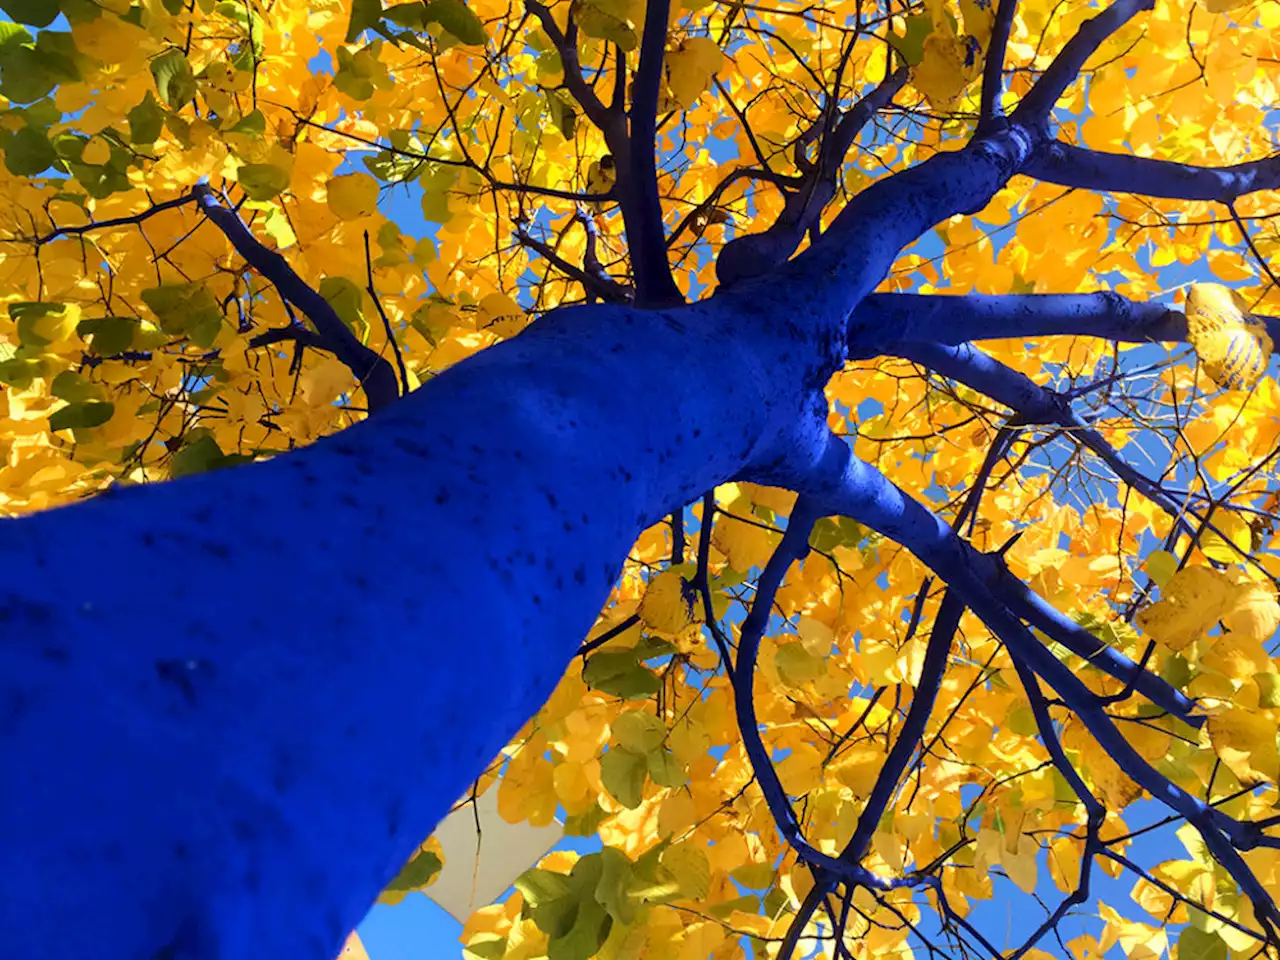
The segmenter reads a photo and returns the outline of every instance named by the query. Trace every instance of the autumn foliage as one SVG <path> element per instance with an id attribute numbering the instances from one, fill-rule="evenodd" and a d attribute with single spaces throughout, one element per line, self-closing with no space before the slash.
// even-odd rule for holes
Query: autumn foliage
<path id="1" fill-rule="evenodd" d="M 412 0 L 0 0 L 13 22 L 0 23 L 0 498 L 13 516 L 69 503 L 105 490 L 264 460 L 341 429 L 448 368 L 564 305 L 645 297 L 626 228 L 643 220 L 614 187 L 631 174 L 606 140 L 617 106 L 630 104 L 647 26 L 642 0 Z M 905 547 L 847 518 L 820 518 L 766 607 L 753 688 L 758 731 L 806 844 L 833 859 L 864 826 L 862 864 L 884 886 L 844 886 L 781 832 L 740 729 L 733 661 L 766 567 L 791 523 L 796 494 L 744 482 L 724 484 L 639 538 L 591 636 L 550 700 L 477 781 L 505 817 L 601 839 L 598 854 L 551 853 L 505 900 L 475 912 L 462 934 L 468 956 L 485 960 L 873 956 L 940 950 L 990 956 L 988 940 L 965 920 L 976 902 L 1012 896 L 1051 922 L 1057 905 L 1030 900 L 1044 875 L 1097 930 L 1062 947 L 1081 959 L 1116 947 L 1132 960 L 1246 957 L 1277 948 L 1272 918 L 1258 915 L 1258 889 L 1280 896 L 1278 845 L 1263 841 L 1239 855 L 1260 887 L 1252 888 L 1191 830 L 1164 862 L 1130 862 L 1126 808 L 1151 792 L 1065 701 L 1047 698 L 973 611 L 961 613 L 917 741 L 897 767 L 885 762 L 919 696 L 943 587 Z M 1069 187 L 1020 173 L 977 213 L 950 217 L 900 254 L 880 293 L 1025 295 L 1106 292 L 1186 313 L 1183 338 L 1048 336 L 986 341 L 980 350 L 1003 371 L 1074 402 L 1078 422 L 1032 414 L 908 350 L 852 359 L 827 387 L 830 426 L 870 463 L 1026 584 L 1073 629 L 1128 658 L 1195 707 L 1177 716 L 1033 625 L 1159 782 L 1264 833 L 1280 800 L 1280 664 L 1269 647 L 1277 628 L 1280 390 L 1268 372 L 1279 307 L 1277 181 L 1218 201 Z M 684 1 L 670 5 L 656 109 L 656 195 L 674 290 L 695 301 L 733 277 L 718 255 L 743 237 L 792 237 L 777 263 L 810 244 L 864 187 L 961 145 L 974 134 L 998 9 L 986 0 L 818 4 Z M 1263 160 L 1273 149 L 1280 82 L 1280 7 L 1272 0 L 1161 0 L 1103 40 L 1051 114 L 1061 142 L 1205 168 Z M 1003 102 L 1012 108 L 1099 9 L 1093 2 L 1024 0 L 1005 25 Z M 1145 920 L 1076 894 L 1091 865 L 1115 877 L 1129 870 Z M 388 893 L 391 901 L 430 884 L 440 860 L 429 843 Z M 248 257 L 245 236 L 284 256 L 271 280 Z M 1005 943 L 988 930 L 994 948 L 1050 957 L 1049 942 Z M 331 312 L 319 317 L 278 277 L 315 292 Z M 861 123 L 840 124 L 870 97 Z"/>

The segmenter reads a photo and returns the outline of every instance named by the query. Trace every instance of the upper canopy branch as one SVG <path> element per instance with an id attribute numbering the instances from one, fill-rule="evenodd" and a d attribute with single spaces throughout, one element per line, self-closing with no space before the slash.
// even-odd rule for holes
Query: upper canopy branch
<path id="1" fill-rule="evenodd" d="M 590 121 L 608 136 L 610 130 L 618 131 L 621 117 L 602 102 L 591 85 L 586 81 L 579 62 L 576 27 L 570 20 L 567 32 L 561 30 L 549 8 L 537 0 L 525 0 L 525 8 L 537 17 L 560 57 L 564 78 L 564 84 Z"/>
<path id="2" fill-rule="evenodd" d="M 933 341 L 954 346 L 972 340 L 1065 335 L 1092 336 L 1122 342 L 1184 342 L 1188 337 L 1186 314 L 1154 301 L 1135 301 L 1108 290 L 1085 294 L 936 295 L 912 294 L 872 294 L 863 299 L 851 316 L 848 329 L 850 355 L 860 358 L 882 354 L 887 334 L 900 341 Z M 1260 316 L 1273 340 L 1280 342 L 1280 318 Z"/>
<path id="3" fill-rule="evenodd" d="M 1085 63 L 1105 41 L 1139 12 L 1153 9 L 1155 0 L 1118 0 L 1097 16 L 1087 19 L 1062 49 L 1046 71 L 1021 101 L 1012 116 L 1013 122 L 1035 129 L 1044 130 L 1051 110 L 1066 90 L 1078 77 Z"/>
<path id="4" fill-rule="evenodd" d="M 1217 168 L 1094 150 L 1047 139 L 1038 143 L 1023 168 L 1024 173 L 1046 182 L 1094 190 L 1125 192 L 1158 198 L 1227 202 L 1254 191 L 1280 189 L 1280 155 Z"/>
<path id="5" fill-rule="evenodd" d="M 811 226 L 817 223 L 823 211 L 835 195 L 837 180 L 846 155 L 860 132 L 893 98 L 906 83 L 909 74 L 904 64 L 887 74 L 877 87 L 847 110 L 833 124 L 826 111 L 806 133 L 814 137 L 823 132 L 818 159 L 804 173 L 797 188 L 792 191 L 784 187 L 785 205 L 774 222 L 763 232 L 736 237 L 723 247 L 716 262 L 717 278 L 722 285 L 728 285 L 760 275 L 784 263 L 794 252 Z"/>
<path id="6" fill-rule="evenodd" d="M 365 391 L 370 413 L 389 405 L 401 395 L 394 368 L 388 361 L 364 345 L 338 315 L 331 304 L 297 274 L 282 255 L 260 243 L 236 213 L 222 205 L 211 187 L 201 182 L 191 190 L 201 210 L 223 233 L 245 260 L 263 276 L 274 284 L 282 297 L 310 319 L 329 350 L 350 369 Z"/>

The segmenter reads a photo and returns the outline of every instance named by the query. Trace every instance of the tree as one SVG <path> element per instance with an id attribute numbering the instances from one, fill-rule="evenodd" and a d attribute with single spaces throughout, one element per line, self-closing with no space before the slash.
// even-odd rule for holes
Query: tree
<path id="1" fill-rule="evenodd" d="M 1004 955 L 969 907 L 1009 883 L 1030 894 L 1046 869 L 1062 894 L 1015 956 L 1037 956 L 1065 917 L 1090 905 L 1091 871 L 1133 872 L 1148 924 L 1099 903 L 1097 934 L 1062 947 L 1156 957 L 1174 935 L 1180 959 L 1276 952 L 1277 665 L 1264 646 L 1277 628 L 1274 473 L 1280 392 L 1264 375 L 1277 331 L 1274 210 L 1280 159 L 1270 155 L 1280 52 L 1274 3 L 1192 2 L 791 4 L 381 0 L 0 0 L 3 180 L 5 492 L 10 513 L 48 510 L 9 524 L 0 705 L 4 838 L 0 896 L 14 954 L 59 958 L 331 957 L 383 887 L 393 897 L 428 883 L 436 859 L 423 839 L 458 799 L 492 787 L 505 815 L 601 835 L 600 854 L 553 857 L 467 927 L 473 957 L 689 955 L 862 956 L 907 946 L 945 954 Z M 1164 804 L 1189 853 L 1156 865 L 1132 862 L 1122 813 L 1141 795 Z M 377 206 L 407 183 L 433 229 L 408 237 Z M 1199 281 L 1171 304 L 1162 289 L 1175 262 Z"/>

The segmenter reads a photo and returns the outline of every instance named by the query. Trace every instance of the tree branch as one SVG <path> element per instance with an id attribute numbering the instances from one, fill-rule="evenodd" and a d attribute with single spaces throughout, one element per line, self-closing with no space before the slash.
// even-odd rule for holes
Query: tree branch
<path id="1" fill-rule="evenodd" d="M 584 113 L 593 124 L 608 136 L 610 129 L 618 129 L 618 117 L 602 103 L 592 87 L 585 80 L 578 57 L 577 43 L 572 41 L 561 31 L 548 7 L 537 0 L 525 0 L 525 8 L 537 17 L 560 57 L 564 76 L 564 85 L 581 107 Z"/>
<path id="2" fill-rule="evenodd" d="M 1071 436 L 1092 451 L 1112 469 L 1121 480 L 1161 507 L 1189 536 L 1195 533 L 1182 516 L 1190 510 L 1189 504 L 1181 502 L 1159 484 L 1130 465 L 1098 431 L 1090 427 L 1073 411 L 1069 398 L 1047 387 L 1037 384 L 1028 377 L 976 349 L 971 343 L 952 347 L 934 343 L 911 342 L 894 345 L 887 352 L 916 362 L 940 374 L 965 384 L 1011 409 L 1026 423 L 1056 424 L 1068 430 Z"/>
<path id="3" fill-rule="evenodd" d="M 618 190 L 621 195 L 635 286 L 635 297 L 637 306 L 670 306 L 685 303 L 670 271 L 658 185 L 657 162 L 657 110 L 661 90 L 670 0 L 647 0 L 638 65 L 633 81 L 626 149 L 614 152 L 618 162 Z"/>
<path id="4" fill-rule="evenodd" d="M 606 302 L 625 303 L 629 298 L 629 291 L 625 286 L 602 273 L 593 273 L 572 264 L 558 254 L 547 244 L 531 236 L 522 225 L 517 225 L 515 234 L 520 243 L 532 249 L 558 269 L 583 285 L 587 290 Z"/>
<path id="5" fill-rule="evenodd" d="M 1185 314 L 1155 301 L 1134 301 L 1108 290 L 1085 294 L 965 295 L 871 294 L 858 304 L 849 322 L 849 344 L 852 355 L 863 357 L 878 355 L 887 336 L 900 341 L 933 341 L 954 346 L 972 340 L 1068 335 L 1091 336 L 1122 342 L 1184 342 L 1189 338 Z M 1258 316 L 1274 339 L 1280 342 L 1280 318 Z M 873 343 L 877 334 L 880 340 L 875 353 L 869 353 L 860 345 Z"/>
<path id="6" fill-rule="evenodd" d="M 869 94 L 844 113 L 828 137 L 824 138 L 818 163 L 807 171 L 797 189 L 786 193 L 784 207 L 774 223 L 762 232 L 736 237 L 723 247 L 716 261 L 716 274 L 720 284 L 727 286 L 764 274 L 787 261 L 835 195 L 837 181 L 845 156 L 859 133 L 878 111 L 888 104 L 906 82 L 909 70 L 903 65 L 883 79 Z M 815 133 L 824 127 L 828 118 L 825 112 L 807 132 Z"/>
<path id="7" fill-rule="evenodd" d="M 1003 73 L 1007 47 L 1012 24 L 1017 7 L 1017 0 L 999 0 L 996 15 L 994 19 L 986 57 L 980 98 L 979 129 L 982 133 L 992 122 L 1003 118 L 1001 99 L 1003 91 Z"/>
<path id="8" fill-rule="evenodd" d="M 1254 191 L 1280 189 L 1280 155 L 1216 168 L 1093 150 L 1053 140 L 1044 140 L 1037 144 L 1023 169 L 1025 174 L 1050 183 L 1093 190 L 1124 192 L 1159 198 L 1227 202 Z"/>
<path id="9" fill-rule="evenodd" d="M 1085 63 L 1101 45 L 1138 13 L 1154 8 L 1154 0 L 1118 0 L 1098 15 L 1083 22 L 1073 37 L 1067 42 L 1042 76 L 1025 96 L 1012 115 L 1014 123 L 1042 131 L 1046 129 L 1050 113 L 1067 88 L 1076 80 Z"/>
<path id="10" fill-rule="evenodd" d="M 310 319 L 323 340 L 325 347 L 350 369 L 366 393 L 368 409 L 371 414 L 392 404 L 400 395 L 395 371 L 391 364 L 361 343 L 325 299 L 302 280 L 281 254 L 262 245 L 234 212 L 222 206 L 211 187 L 202 183 L 193 187 L 192 192 L 204 214 L 219 228 L 247 263 L 275 285 L 282 297 L 296 307 Z"/>

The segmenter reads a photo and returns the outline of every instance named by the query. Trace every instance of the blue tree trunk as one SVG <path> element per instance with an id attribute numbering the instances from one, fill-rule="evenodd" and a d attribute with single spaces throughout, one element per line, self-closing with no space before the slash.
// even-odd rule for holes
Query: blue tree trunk
<path id="1" fill-rule="evenodd" d="M 825 409 L 820 388 L 840 361 L 837 337 L 797 332 L 757 297 L 750 312 L 728 298 L 663 313 L 600 305 L 556 312 L 516 338 L 453 368 L 370 420 L 309 448 L 260 464 L 112 494 L 5 525 L 10 572 L 0 597 L 0 767 L 3 771 L 0 907 L 14 955 L 46 958 L 330 958 L 407 856 L 550 693 L 599 610 L 637 533 L 704 490 L 778 456 L 798 423 Z"/>

